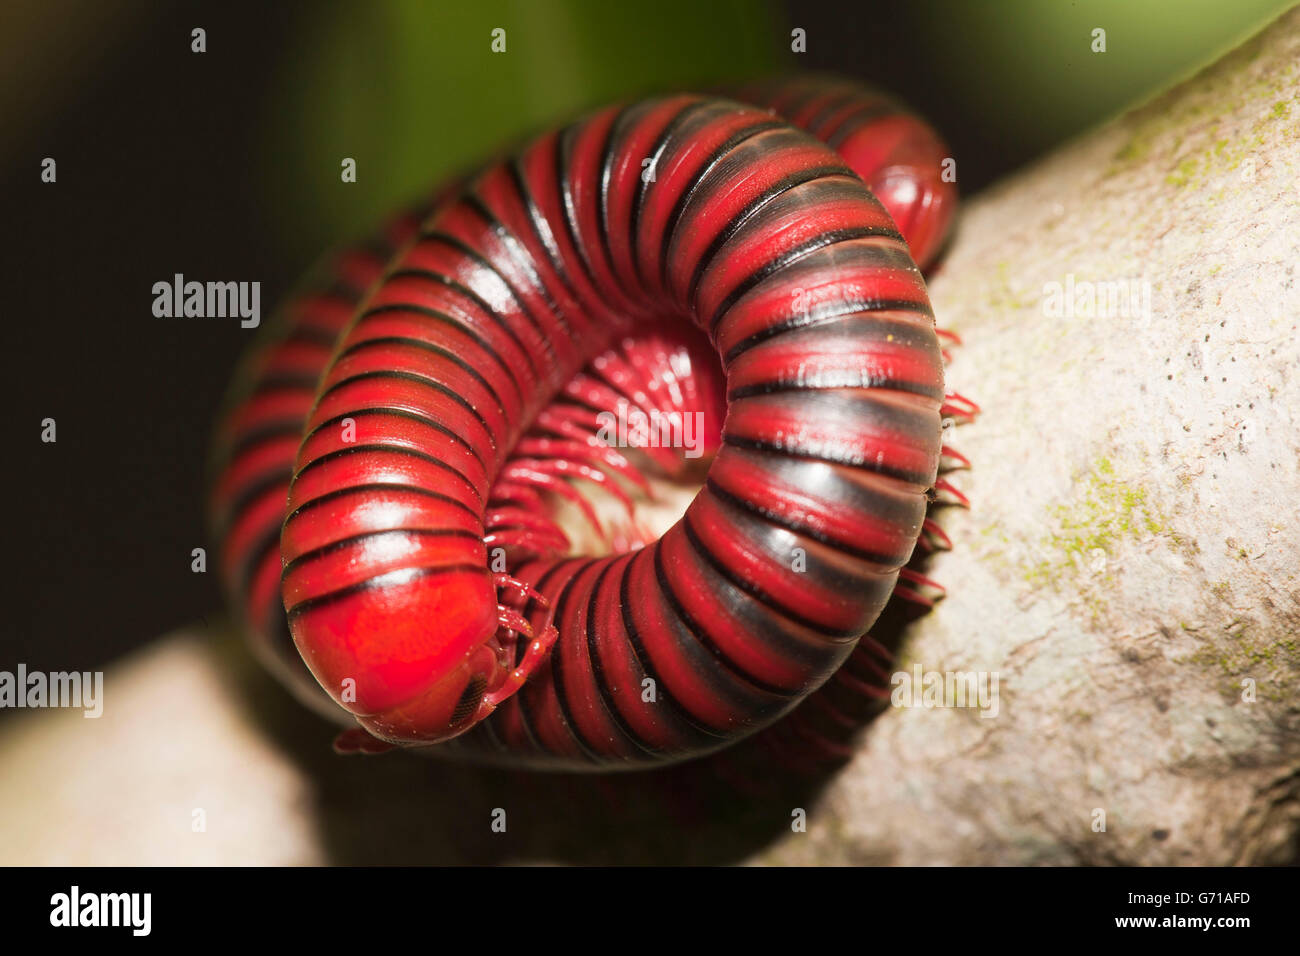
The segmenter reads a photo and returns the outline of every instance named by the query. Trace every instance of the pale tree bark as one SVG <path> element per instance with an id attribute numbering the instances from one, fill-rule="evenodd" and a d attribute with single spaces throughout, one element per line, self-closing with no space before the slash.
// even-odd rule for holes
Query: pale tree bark
<path id="1" fill-rule="evenodd" d="M 900 670 L 997 675 L 996 715 L 990 707 L 890 707 L 864 731 L 854 760 L 794 803 L 733 790 L 722 811 L 655 775 L 604 780 L 491 773 L 404 756 L 342 760 L 328 753 L 329 730 L 262 678 L 233 637 L 200 629 L 163 639 L 109 672 L 104 717 L 87 721 L 78 711 L 21 715 L 0 725 L 0 863 L 653 861 L 791 863 L 1256 863 L 1294 860 L 1300 823 L 1300 526 L 1300 287 L 1300 9 L 1211 68 L 972 200 L 932 292 L 938 316 L 966 339 L 949 371 L 953 386 L 979 400 L 984 414 L 954 440 L 975 466 L 957 479 L 975 507 L 943 516 L 956 547 L 931 566 L 950 596 L 908 630 Z M 807 812 L 807 832 L 792 832 L 796 806 Z M 507 811 L 507 832 L 490 829 L 496 808 Z"/>

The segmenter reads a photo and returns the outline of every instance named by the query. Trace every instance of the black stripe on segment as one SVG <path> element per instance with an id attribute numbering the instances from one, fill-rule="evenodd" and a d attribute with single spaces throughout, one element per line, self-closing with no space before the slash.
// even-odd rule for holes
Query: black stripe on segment
<path id="1" fill-rule="evenodd" d="M 828 390 L 850 388 L 863 388 L 892 390 L 934 399 L 943 399 L 943 390 L 919 383 L 903 381 L 895 377 L 880 375 L 865 381 L 861 376 L 855 381 L 839 381 L 831 380 L 816 385 L 807 378 L 799 381 L 785 381 L 777 380 L 755 383 L 733 389 L 726 394 L 728 401 L 787 392 Z M 845 375 L 843 371 L 837 370 L 834 374 Z"/>
<path id="2" fill-rule="evenodd" d="M 389 345 L 414 348 L 437 355 L 450 361 L 480 384 L 491 396 L 501 413 L 505 414 L 504 402 L 492 383 L 486 378 L 472 365 L 453 352 L 440 346 L 420 339 L 402 336 L 383 336 L 357 341 L 342 351 L 335 359 L 335 363 L 343 357 L 361 352 L 367 349 Z"/>
<path id="3" fill-rule="evenodd" d="M 409 313 L 447 325 L 466 335 L 474 341 L 477 346 L 484 350 L 504 373 L 513 386 L 521 404 L 525 403 L 523 388 L 514 371 L 505 361 L 487 339 L 483 337 L 473 325 L 450 314 L 415 304 L 392 303 L 376 306 L 366 310 L 357 318 L 356 327 L 363 325 L 372 317 L 395 313 Z"/>
<path id="4" fill-rule="evenodd" d="M 895 567 L 897 563 L 892 556 L 855 547 L 833 538 L 823 532 L 805 524 L 774 513 L 724 488 L 712 478 L 706 478 L 705 486 L 722 501 L 738 509 L 747 511 L 773 525 L 797 535 L 809 538 L 821 544 L 857 559 L 887 568 Z"/>
<path id="5" fill-rule="evenodd" d="M 915 312 L 933 318 L 933 311 L 927 303 L 900 299 L 863 299 L 859 298 L 825 303 L 800 315 L 796 315 L 768 326 L 740 341 L 727 351 L 722 360 L 728 365 L 743 353 L 772 338 L 785 333 L 831 323 L 835 320 L 858 314 L 887 311 Z"/>
<path id="6" fill-rule="evenodd" d="M 596 281 L 593 266 L 588 253 L 580 239 L 580 230 L 577 215 L 576 205 L 569 182 L 569 171 L 573 146 L 572 140 L 577 134 L 577 125 L 571 125 L 564 128 L 556 138 L 555 159 L 557 178 L 564 214 L 565 226 L 571 241 L 593 286 L 600 287 Z"/>
<path id="7" fill-rule="evenodd" d="M 863 460 L 857 460 L 848 456 L 837 456 L 812 452 L 806 449 L 782 446 L 772 442 L 727 435 L 723 438 L 723 443 L 734 447 L 757 452 L 782 454 L 792 458 L 824 462 L 859 469 L 902 481 L 909 484 L 927 486 L 932 483 L 923 476 L 879 463 Z"/>
<path id="8" fill-rule="evenodd" d="M 448 386 L 434 379 L 414 373 L 401 371 L 374 370 L 349 376 L 334 383 L 323 391 L 318 400 L 318 404 L 330 395 L 356 382 L 380 379 L 408 381 L 445 395 L 469 412 L 482 426 L 488 439 L 495 450 L 497 446 L 496 436 L 486 421 L 474 406 L 464 397 Z"/>
<path id="9" fill-rule="evenodd" d="M 292 468 L 278 466 L 260 476 L 236 496 L 217 523 L 218 539 L 224 539 L 230 529 L 240 516 L 252 503 L 278 487 L 289 483 L 293 477 Z"/>
<path id="10" fill-rule="evenodd" d="M 619 112 L 611 124 L 602 148 L 599 170 L 599 195 L 598 235 L 612 276 L 624 293 L 628 291 L 623 287 L 613 258 L 609 235 L 609 203 L 608 198 L 612 177 L 612 166 L 615 157 L 628 133 L 620 128 L 629 121 L 633 125 L 641 120 L 631 121 L 630 118 L 637 107 L 625 106 Z"/>
<path id="11" fill-rule="evenodd" d="M 574 718 L 566 697 L 564 678 L 565 669 L 562 649 L 565 642 L 557 639 L 551 653 L 551 677 L 562 720 L 572 740 L 588 761 L 595 763 L 601 761 L 601 754 L 583 735 L 581 729 Z M 587 558 L 566 582 L 554 600 L 555 611 L 553 620 L 557 623 L 561 621 L 577 579 L 598 560 Z M 536 590 L 541 591 L 552 572 L 565 565 L 557 564 L 536 584 Z"/>
<path id="12" fill-rule="evenodd" d="M 751 690 L 778 697 L 784 701 L 797 694 L 801 688 L 789 689 L 770 684 L 746 672 L 735 661 L 731 660 L 683 605 L 672 586 L 663 564 L 662 548 L 653 548 L 653 566 L 659 588 L 684 631 L 712 656 L 719 669 L 736 682 L 748 685 Z"/>
<path id="13" fill-rule="evenodd" d="M 420 241 L 445 245 L 496 277 L 504 287 L 520 312 L 533 328 L 543 346 L 548 352 L 548 357 L 552 362 L 554 358 L 552 343 L 541 324 L 520 293 L 495 263 L 459 239 L 439 230 L 426 230 L 419 234 Z"/>
<path id="14" fill-rule="evenodd" d="M 707 324 L 708 330 L 712 333 L 732 306 L 749 291 L 763 281 L 801 258 L 818 250 L 837 243 L 870 238 L 886 238 L 902 243 L 902 236 L 892 227 L 878 226 L 829 231 L 788 251 L 765 264 L 739 283 L 720 303 Z"/>
<path id="15" fill-rule="evenodd" d="M 430 455 L 402 446 L 373 443 L 355 446 L 330 452 L 312 460 L 302 467 L 294 478 L 295 483 L 303 474 L 328 462 L 350 455 L 362 453 L 380 452 L 411 457 L 424 461 L 449 472 L 463 479 L 463 475 L 446 463 Z M 470 489 L 478 497 L 478 492 L 471 482 Z"/>
<path id="16" fill-rule="evenodd" d="M 698 100 L 685 106 L 674 116 L 660 133 L 652 146 L 650 170 L 657 176 L 659 163 L 669 145 L 689 119 L 695 114 L 704 112 L 709 107 L 716 108 L 716 104 L 708 100 Z M 641 271 L 637 234 L 639 223 L 649 186 L 643 171 L 639 177 L 635 196 L 630 210 L 629 223 L 628 242 L 632 263 L 639 280 L 644 285 L 645 281 Z"/>
<path id="17" fill-rule="evenodd" d="M 482 537 L 469 530 L 456 529 L 394 528 L 360 533 L 336 540 L 330 543 L 305 552 L 285 564 L 282 569 L 282 581 L 293 570 L 310 562 L 344 550 L 360 542 L 390 536 L 424 537 L 429 538 L 440 537 L 453 538 L 481 542 Z"/>
<path id="18" fill-rule="evenodd" d="M 532 230 L 539 243 L 545 250 L 554 270 L 570 295 L 577 303 L 582 301 L 571 281 L 550 224 L 544 217 L 526 180 L 519 156 L 514 156 L 507 165 L 512 183 L 525 210 Z"/>
<path id="19" fill-rule="evenodd" d="M 774 120 L 765 120 L 737 131 L 715 149 L 680 194 L 668 218 L 661 238 L 660 253 L 660 284 L 666 288 L 669 253 L 673 237 L 687 206 L 709 174 L 732 152 L 749 139 L 766 132 L 785 127 L 784 123 Z"/>
<path id="20" fill-rule="evenodd" d="M 635 623 L 631 610 L 633 604 L 628 586 L 629 573 L 634 556 L 623 567 L 619 584 L 620 609 L 625 632 L 632 650 L 645 675 L 655 682 L 657 700 L 656 706 L 664 706 L 681 722 L 703 737 L 726 741 L 730 735 L 707 726 L 696 719 L 684 706 L 676 701 L 671 692 L 654 667 Z M 640 700 L 634 692 L 631 696 Z"/>
<path id="21" fill-rule="evenodd" d="M 616 562 L 608 561 L 592 584 L 588 600 L 585 633 L 585 644 L 599 701 L 606 714 L 632 748 L 652 758 L 662 756 L 667 752 L 640 739 L 621 715 L 610 691 L 598 647 L 598 641 L 594 626 L 599 598 L 606 578 L 613 570 Z"/>
<path id="22" fill-rule="evenodd" d="M 825 131 L 823 141 L 832 148 L 838 149 L 848 137 L 865 124 L 874 120 L 902 113 L 898 106 L 885 98 L 878 102 L 868 103 L 846 116 L 834 129 Z"/>
<path id="23" fill-rule="evenodd" d="M 468 571 L 486 573 L 486 569 L 476 564 L 465 563 L 431 568 L 408 568 L 391 571 L 315 597 L 306 599 L 288 609 L 287 616 L 290 623 L 305 613 L 371 590 L 404 585 L 428 576 Z"/>
<path id="24" fill-rule="evenodd" d="M 560 307 L 537 269 L 534 258 L 527 248 L 513 232 L 495 216 L 478 194 L 471 191 L 464 193 L 462 200 L 466 207 L 481 219 L 504 247 L 518 267 L 526 274 L 531 285 L 545 301 L 549 310 L 568 338 L 573 341 L 573 333 Z"/>
<path id="25" fill-rule="evenodd" d="M 379 416 L 403 418 L 421 423 L 454 440 L 466 449 L 487 472 L 488 466 L 472 443 L 445 425 L 428 416 L 405 409 L 381 406 L 341 413 L 321 423 L 310 431 L 300 444 L 304 445 L 320 432 L 332 427 L 338 427 L 346 419 L 375 415 Z M 468 484 L 474 485 L 469 477 L 458 470 L 454 469 Z"/>
<path id="26" fill-rule="evenodd" d="M 700 257 L 695 266 L 687 289 L 687 302 L 694 301 L 700 281 L 724 245 L 740 231 L 748 220 L 770 203 L 786 192 L 822 179 L 834 177 L 848 177 L 861 189 L 860 182 L 847 166 L 836 164 L 799 170 L 776 181 L 743 208 L 720 230 Z"/>
<path id="27" fill-rule="evenodd" d="M 297 507 L 286 516 L 283 523 L 287 524 L 304 513 L 325 505 L 340 498 L 355 494 L 395 492 L 415 494 L 453 506 L 461 510 L 477 521 L 480 517 L 462 502 L 449 496 L 415 485 L 400 483 L 368 483 L 334 490 L 319 496 Z"/>
<path id="28" fill-rule="evenodd" d="M 759 403 L 765 412 L 778 416 L 794 414 L 804 421 L 817 423 L 825 433 L 836 438 L 850 438 L 869 426 L 899 436 L 919 435 L 938 428 L 937 413 L 938 399 L 928 409 L 924 403 L 912 401 L 905 402 L 881 401 L 888 396 L 865 389 L 844 386 L 839 394 L 828 394 L 828 390 L 808 389 L 801 395 L 792 395 L 786 390 L 778 390 L 769 398 L 747 399 Z"/>
<path id="29" fill-rule="evenodd" d="M 859 636 L 859 631 L 841 631 L 831 630 L 783 605 L 755 583 L 738 575 L 715 556 L 701 538 L 693 525 L 688 512 L 681 523 L 687 539 L 692 547 L 703 560 L 731 585 L 790 620 L 810 630 L 834 640 L 850 639 Z"/>
<path id="30" fill-rule="evenodd" d="M 402 268 L 389 273 L 388 279 L 413 278 L 440 284 L 467 298 L 507 334 L 523 354 L 535 376 L 538 371 L 536 360 L 510 324 L 492 308 L 490 304 L 471 289 L 450 277 L 428 269 Z"/>

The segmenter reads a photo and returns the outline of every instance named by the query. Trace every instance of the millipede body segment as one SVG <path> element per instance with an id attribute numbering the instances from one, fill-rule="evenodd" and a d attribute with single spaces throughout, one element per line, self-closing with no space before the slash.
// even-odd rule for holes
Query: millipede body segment
<path id="1" fill-rule="evenodd" d="M 752 105 L 690 94 L 609 108 L 548 134 L 393 222 L 379 239 L 343 253 L 289 305 L 245 363 L 218 433 L 211 516 L 222 545 L 222 577 L 265 659 L 307 699 L 356 719 L 344 749 L 437 745 L 435 751 L 534 767 L 615 769 L 670 762 L 713 751 L 778 720 L 839 670 L 889 599 L 922 531 L 943 448 L 944 361 L 920 270 L 945 237 L 956 195 L 939 174 L 945 148 L 927 126 L 885 98 L 850 84 L 814 79 L 777 81 L 731 91 Z M 645 486 L 644 469 L 678 470 L 681 451 L 618 449 L 597 427 L 614 410 L 702 416 L 708 476 L 682 518 L 661 536 L 598 556 L 572 555 L 551 503 L 567 499 L 585 508 L 584 483 L 623 498 Z"/>

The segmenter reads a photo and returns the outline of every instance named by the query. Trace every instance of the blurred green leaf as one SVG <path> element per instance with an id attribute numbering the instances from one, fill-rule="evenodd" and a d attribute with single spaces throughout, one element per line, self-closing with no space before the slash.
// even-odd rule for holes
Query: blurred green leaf
<path id="1" fill-rule="evenodd" d="M 1079 0 L 1003 0 L 975 3 L 953 0 L 926 5 L 933 57 L 929 67 L 938 83 L 986 123 L 990 142 L 1006 136 L 1034 151 L 1047 148 L 1131 106 L 1217 59 L 1294 4 L 1294 0 Z M 1093 52 L 1093 30 L 1105 30 L 1105 52 Z"/>
<path id="2" fill-rule="evenodd" d="M 759 0 L 656 0 L 652 4 L 593 0 L 495 0 L 472 3 L 389 0 L 385 2 L 316 5 L 298 33 L 299 45 L 285 56 L 281 88 L 268 115 L 267 175 L 271 201 L 282 209 L 283 239 L 293 255 L 308 258 L 330 244 L 362 233 L 399 204 L 428 193 L 439 180 L 473 166 L 522 135 L 612 100 L 771 72 L 782 51 L 774 9 Z M 345 185 L 339 176 L 345 156 L 357 160 L 357 183 Z M 506 30 L 506 52 L 491 52 L 492 29 Z"/>

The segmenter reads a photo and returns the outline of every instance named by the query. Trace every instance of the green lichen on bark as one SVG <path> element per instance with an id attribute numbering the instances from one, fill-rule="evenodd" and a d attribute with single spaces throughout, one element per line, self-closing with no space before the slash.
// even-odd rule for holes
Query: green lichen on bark
<path id="1" fill-rule="evenodd" d="M 1097 558 L 1114 559 L 1123 543 L 1144 540 L 1168 531 L 1167 518 L 1151 497 L 1147 489 L 1133 481 L 1118 477 L 1110 457 L 1099 457 L 1087 472 L 1076 476 L 1070 500 L 1050 506 L 1042 525 L 1052 530 L 1043 537 L 1040 550 L 1047 556 L 1024 567 L 1023 576 L 1027 584 L 1055 586 L 1077 585 L 1077 572 L 1105 575 L 1106 562 Z"/>

